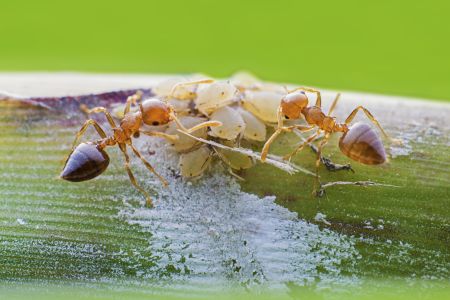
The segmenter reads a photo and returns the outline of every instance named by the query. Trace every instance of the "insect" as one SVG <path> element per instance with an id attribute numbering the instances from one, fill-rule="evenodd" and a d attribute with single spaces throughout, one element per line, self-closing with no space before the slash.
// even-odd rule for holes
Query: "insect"
<path id="1" fill-rule="evenodd" d="M 327 143 L 332 133 L 339 132 L 343 133 L 339 141 L 339 147 L 343 154 L 352 159 L 361 163 L 369 165 L 377 165 L 386 162 L 386 154 L 382 141 L 375 131 L 368 125 L 364 123 L 357 123 L 351 126 L 350 124 L 358 112 L 362 110 L 372 123 L 376 125 L 385 137 L 389 139 L 389 137 L 375 118 L 365 107 L 361 106 L 356 107 L 349 115 L 343 123 L 339 123 L 331 115 L 340 97 L 340 93 L 336 96 L 326 116 L 321 107 L 321 95 L 318 90 L 310 88 L 300 87 L 288 92 L 285 96 L 282 97 L 277 112 L 277 128 L 271 137 L 266 142 L 260 155 L 263 162 L 268 155 L 270 146 L 279 134 L 283 132 L 289 132 L 296 129 L 302 132 L 306 132 L 316 129 L 316 131 L 306 139 L 304 143 L 284 158 L 288 160 L 300 151 L 307 145 L 319 138 L 322 131 L 325 134 L 323 139 L 318 146 L 316 165 L 316 180 L 318 183 L 318 172 L 321 154 L 323 148 Z M 283 126 L 283 118 L 294 120 L 299 119 L 303 117 L 308 125 L 303 125 Z M 317 98 L 314 106 L 308 106 L 308 99 L 306 92 L 315 93 Z"/>
<path id="2" fill-rule="evenodd" d="M 180 116 L 180 121 L 184 125 L 201 120 L 207 120 L 221 122 L 221 126 L 213 127 L 208 133 L 206 129 L 193 133 L 194 136 L 204 139 L 210 138 L 220 143 L 232 147 L 237 144 L 242 138 L 255 141 L 264 141 L 266 136 L 266 129 L 264 123 L 238 105 L 242 92 L 232 83 L 228 81 L 217 81 L 210 79 L 202 79 L 191 81 L 187 81 L 177 78 L 173 80 L 167 80 L 157 85 L 157 87 L 165 87 L 157 89 L 156 93 L 170 101 L 177 101 L 183 103 L 190 102 L 192 108 L 189 116 Z M 253 159 L 245 155 L 211 146 L 201 146 L 198 141 L 180 133 L 178 141 L 172 144 L 176 151 L 180 153 L 180 161 L 179 165 L 181 174 L 184 178 L 197 179 L 207 170 L 212 160 L 213 156 L 217 156 L 227 166 L 230 173 L 240 179 L 243 179 L 235 174 L 233 170 L 241 170 L 249 168 L 254 164 Z M 169 134 L 178 134 L 176 126 L 171 125 L 165 132 Z M 187 111 L 178 111 L 183 114 Z"/>
<path id="3" fill-rule="evenodd" d="M 125 168 L 131 182 L 135 188 L 145 195 L 148 205 L 152 207 L 152 201 L 149 195 L 137 182 L 130 168 L 130 158 L 127 152 L 127 146 L 131 148 L 133 153 L 138 157 L 150 172 L 157 176 L 164 186 L 168 185 L 166 179 L 159 175 L 153 167 L 140 153 L 136 147 L 132 144 L 132 138 L 137 138 L 142 134 L 149 136 L 155 136 L 164 138 L 172 142 L 176 141 L 177 136 L 155 131 L 150 131 L 142 130 L 142 125 L 151 125 L 153 126 L 164 125 L 173 120 L 181 130 L 188 132 L 192 132 L 205 127 L 223 125 L 219 122 L 213 121 L 206 121 L 196 125 L 188 130 L 181 123 L 178 119 L 172 107 L 164 102 L 155 98 L 146 100 L 141 103 L 141 94 L 138 93 L 128 98 L 124 110 L 124 116 L 118 127 L 113 118 L 106 108 L 102 107 L 97 107 L 90 109 L 83 107 L 82 109 L 87 113 L 103 113 L 105 116 L 113 132 L 112 136 L 108 136 L 98 123 L 92 119 L 87 120 L 76 135 L 71 151 L 66 160 L 62 171 L 60 177 L 66 180 L 76 182 L 88 180 L 96 177 L 104 172 L 108 166 L 109 162 L 109 158 L 104 149 L 109 146 L 118 146 L 125 159 Z M 89 127 L 93 126 L 101 138 L 92 142 L 82 143 L 77 146 L 79 140 Z M 130 112 L 131 104 L 135 105 L 139 102 L 139 110 L 134 112 Z"/>

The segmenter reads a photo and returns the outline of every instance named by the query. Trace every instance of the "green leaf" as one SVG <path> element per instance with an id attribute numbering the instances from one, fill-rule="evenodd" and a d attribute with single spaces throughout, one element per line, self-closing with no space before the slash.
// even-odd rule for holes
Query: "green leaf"
<path id="1" fill-rule="evenodd" d="M 300 173 L 291 176 L 271 166 L 260 164 L 240 174 L 246 181 L 237 183 L 216 160 L 213 169 L 197 182 L 187 182 L 177 177 L 177 156 L 169 146 L 156 138 L 135 140 L 141 152 L 171 183 L 165 190 L 135 157 L 131 164 L 140 183 L 154 195 L 156 208 L 145 208 L 143 196 L 133 189 L 122 166 L 123 161 L 117 149 L 110 149 L 111 164 L 108 170 L 98 178 L 87 182 L 71 183 L 60 180 L 58 176 L 75 134 L 83 121 L 83 117 L 70 117 L 43 110 L 0 107 L 0 281 L 10 288 L 9 295 L 19 295 L 21 287 L 50 289 L 60 296 L 59 288 L 80 297 L 93 298 L 99 292 L 106 298 L 116 295 L 132 298 L 153 294 L 183 296 L 188 289 L 191 296 L 215 293 L 224 286 L 244 286 L 251 289 L 261 284 L 271 287 L 284 286 L 302 296 L 309 292 L 318 297 L 326 294 L 319 287 L 359 288 L 364 295 L 364 283 L 374 279 L 397 278 L 396 284 L 375 281 L 375 285 L 408 290 L 407 282 L 418 278 L 415 289 L 437 295 L 446 294 L 450 267 L 449 134 L 448 105 L 419 102 L 400 101 L 365 95 L 376 100 L 358 103 L 356 95 L 349 93 L 350 97 L 344 98 L 337 111 L 338 118 L 342 120 L 357 103 L 367 105 L 392 136 L 403 139 L 404 146 L 387 149 L 397 155 L 382 167 L 369 167 L 351 162 L 355 173 L 347 171 L 330 172 L 320 167 L 321 182 L 342 181 L 370 181 L 397 186 L 335 186 L 328 188 L 323 198 L 312 197 L 313 177 Z M 301 140 L 294 134 L 285 134 L 273 147 L 274 153 L 285 154 Z M 329 143 L 323 154 L 341 165 L 350 161 L 337 150 L 337 135 Z M 314 171 L 315 155 L 306 148 L 295 158 L 294 163 Z M 89 287 L 90 291 L 84 294 L 77 290 L 76 286 Z M 85 139 L 98 139 L 90 131 Z M 325 100 L 331 99 L 332 93 L 325 93 Z M 260 150 L 261 144 L 255 144 L 254 148 Z"/>

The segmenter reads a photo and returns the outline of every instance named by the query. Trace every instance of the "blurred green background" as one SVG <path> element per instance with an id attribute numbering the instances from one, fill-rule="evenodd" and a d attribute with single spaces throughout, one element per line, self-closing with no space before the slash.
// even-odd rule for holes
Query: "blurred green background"
<path id="1" fill-rule="evenodd" d="M 103 72 L 135 72 L 174 73 L 201 72 L 216 76 L 229 76 L 233 71 L 246 69 L 265 79 L 345 90 L 354 90 L 450 100 L 450 1 L 285 1 L 239 1 L 235 0 L 219 1 L 196 0 L 186 1 L 110 1 L 79 0 L 75 1 L 9 1 L 3 0 L 0 5 L 0 71 L 45 70 L 69 70 Z"/>

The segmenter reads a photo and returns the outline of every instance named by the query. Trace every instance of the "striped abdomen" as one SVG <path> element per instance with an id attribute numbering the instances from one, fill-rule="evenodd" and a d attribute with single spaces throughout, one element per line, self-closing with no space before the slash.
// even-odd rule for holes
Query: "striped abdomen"
<path id="1" fill-rule="evenodd" d="M 80 143 L 70 155 L 68 160 L 60 176 L 63 179 L 74 182 L 85 181 L 96 177 L 105 171 L 109 164 L 109 158 L 106 152 L 93 143 Z"/>
<path id="2" fill-rule="evenodd" d="M 340 149 L 345 155 L 354 160 L 369 165 L 375 165 L 384 163 L 386 160 L 386 153 L 382 141 L 375 131 L 368 125 L 364 123 L 356 123 L 350 127 L 348 131 L 340 138 L 339 145 Z"/>

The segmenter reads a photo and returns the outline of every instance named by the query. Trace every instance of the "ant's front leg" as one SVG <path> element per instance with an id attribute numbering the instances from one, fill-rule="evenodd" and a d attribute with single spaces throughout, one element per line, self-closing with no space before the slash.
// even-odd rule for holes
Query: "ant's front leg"
<path id="1" fill-rule="evenodd" d="M 222 122 L 218 121 L 206 121 L 192 127 L 187 130 L 188 133 L 192 133 L 202 128 L 207 127 L 215 127 L 222 126 L 223 124 Z"/>
<path id="2" fill-rule="evenodd" d="M 173 109 L 174 108 L 171 108 L 170 117 L 176 124 L 178 128 L 180 130 L 190 134 L 195 131 L 205 127 L 214 127 L 223 126 L 222 122 L 218 121 L 206 121 L 196 125 L 188 129 L 183 125 L 176 115 Z"/>
<path id="3" fill-rule="evenodd" d="M 277 128 L 270 138 L 265 143 L 261 152 L 261 160 L 263 163 L 266 159 L 271 145 L 278 136 L 279 135 L 283 132 L 292 132 L 293 129 L 297 129 L 304 132 L 308 131 L 314 128 L 313 126 L 305 126 L 301 125 L 285 126 L 283 124 L 283 115 L 281 107 L 279 105 L 277 117 L 278 123 Z"/>
<path id="4" fill-rule="evenodd" d="M 173 143 L 175 142 L 180 138 L 176 135 L 170 135 L 162 132 L 154 131 L 143 131 L 141 130 L 138 132 L 148 136 L 153 136 L 160 137 L 166 139 L 170 142 Z"/>
<path id="5" fill-rule="evenodd" d="M 261 160 L 263 163 L 266 159 L 269 152 L 270 147 L 273 142 L 283 130 L 284 125 L 283 124 L 283 114 L 281 104 L 278 108 L 277 115 L 277 128 L 270 138 L 266 141 L 261 152 Z"/>

